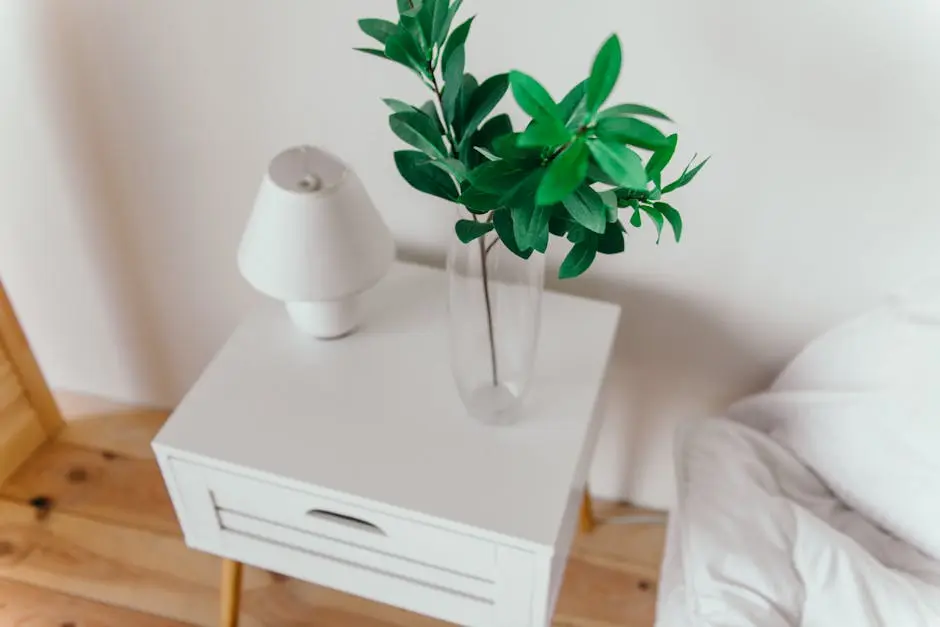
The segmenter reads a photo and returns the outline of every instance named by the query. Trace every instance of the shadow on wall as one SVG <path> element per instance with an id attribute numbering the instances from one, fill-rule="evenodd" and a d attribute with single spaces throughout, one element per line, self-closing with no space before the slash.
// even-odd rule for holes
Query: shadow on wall
<path id="1" fill-rule="evenodd" d="M 103 140 L 108 134 L 103 131 L 108 122 L 94 106 L 92 82 L 84 62 L 78 33 L 65 3 L 45 2 L 34 5 L 42 28 L 41 41 L 37 42 L 47 73 L 47 83 L 51 92 L 49 100 L 58 107 L 53 113 L 65 152 L 72 186 L 79 192 L 82 215 L 76 222 L 83 228 L 80 236 L 102 279 L 112 311 L 116 317 L 114 346 L 119 350 L 118 360 L 136 386 L 135 398 L 158 398 L 167 396 L 172 382 L 168 380 L 166 345 L 158 335 L 154 311 L 147 299 L 148 292 L 140 274 L 141 260 L 127 224 L 125 206 L 134 199 L 118 183 L 114 155 L 110 154 Z M 127 354 L 135 356 L 129 363 Z"/>
<path id="2" fill-rule="evenodd" d="M 603 496 L 631 495 L 638 502 L 664 508 L 675 503 L 675 479 L 672 449 L 675 428 L 684 421 L 722 413 L 733 400 L 767 387 L 781 366 L 767 363 L 734 327 L 734 321 L 720 319 L 689 299 L 648 288 L 587 276 L 573 282 L 550 281 L 548 288 L 585 297 L 614 302 L 622 307 L 621 321 L 610 367 L 603 407 L 605 422 L 597 447 L 592 475 L 592 490 Z"/>
<path id="3" fill-rule="evenodd" d="M 620 304 L 622 314 L 601 408 L 605 418 L 592 473 L 592 490 L 601 497 L 615 498 L 627 493 L 640 502 L 663 508 L 671 506 L 675 491 L 671 451 L 674 431 L 679 422 L 721 412 L 734 400 L 767 387 L 784 363 L 769 363 L 735 331 L 733 320 L 721 320 L 691 301 L 672 294 L 586 275 L 576 280 L 563 282 L 550 277 L 546 287 L 550 290 Z M 398 254 L 405 261 L 440 267 L 444 265 L 439 251 L 405 246 Z M 557 268 L 547 270 L 552 276 Z"/>

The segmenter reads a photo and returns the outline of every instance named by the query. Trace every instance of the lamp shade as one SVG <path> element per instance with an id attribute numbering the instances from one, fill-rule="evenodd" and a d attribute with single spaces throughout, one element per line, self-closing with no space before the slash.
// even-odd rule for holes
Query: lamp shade
<path id="1" fill-rule="evenodd" d="M 263 180 L 238 253 L 239 269 L 247 281 L 260 292 L 289 303 L 340 301 L 371 287 L 383 277 L 393 261 L 395 250 L 393 238 L 356 173 L 337 157 L 319 148 L 305 146 L 286 150 L 273 159 Z"/>

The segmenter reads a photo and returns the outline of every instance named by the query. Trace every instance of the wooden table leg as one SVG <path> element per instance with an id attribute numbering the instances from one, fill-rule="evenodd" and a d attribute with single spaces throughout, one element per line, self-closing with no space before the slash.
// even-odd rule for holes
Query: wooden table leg
<path id="1" fill-rule="evenodd" d="M 585 487 L 580 512 L 580 529 L 582 533 L 591 533 L 595 529 L 596 523 L 594 515 L 593 506 L 589 490 Z"/>
<path id="2" fill-rule="evenodd" d="M 230 560 L 223 559 L 220 598 L 220 627 L 238 627 L 239 619 L 239 611 L 242 581 L 242 563 Z"/>

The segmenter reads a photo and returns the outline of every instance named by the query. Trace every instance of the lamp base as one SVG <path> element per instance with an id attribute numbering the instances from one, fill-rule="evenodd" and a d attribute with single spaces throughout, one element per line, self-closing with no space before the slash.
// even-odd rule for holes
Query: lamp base
<path id="1" fill-rule="evenodd" d="M 353 332 L 359 323 L 358 296 L 352 296 L 341 300 L 333 301 L 307 302 L 290 302 L 286 304 L 287 311 L 295 326 L 305 333 L 321 339 L 336 339 L 347 335 Z"/>

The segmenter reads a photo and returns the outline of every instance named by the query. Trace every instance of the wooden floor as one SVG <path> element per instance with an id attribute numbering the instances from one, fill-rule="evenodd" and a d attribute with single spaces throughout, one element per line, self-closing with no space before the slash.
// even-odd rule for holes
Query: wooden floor
<path id="1" fill-rule="evenodd" d="M 68 399 L 74 416 L 61 436 L 41 449 L 0 490 L 0 627 L 181 627 L 185 625 L 216 627 L 219 564 L 216 558 L 189 550 L 184 545 L 148 443 L 166 418 L 166 412 L 133 410 Z M 553 627 L 649 627 L 653 624 L 657 574 L 665 536 L 662 524 L 630 526 L 601 524 L 592 535 L 579 538 L 572 554 Z M 242 627 L 443 627 L 443 623 L 259 570 L 245 570 Z M 635 512 L 626 506 L 597 504 L 599 519 Z"/>

